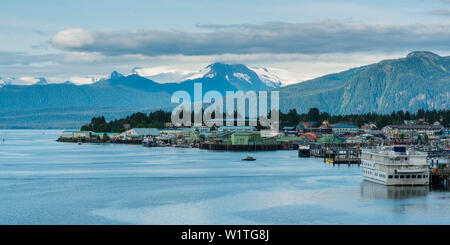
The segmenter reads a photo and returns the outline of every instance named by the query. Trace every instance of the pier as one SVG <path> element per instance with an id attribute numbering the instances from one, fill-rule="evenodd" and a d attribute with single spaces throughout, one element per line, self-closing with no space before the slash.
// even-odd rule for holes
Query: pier
<path id="1" fill-rule="evenodd" d="M 327 162 L 333 164 L 355 164 L 360 165 L 361 161 L 360 154 L 361 156 L 361 150 L 357 148 L 351 147 L 338 147 L 334 148 L 329 148 L 325 151 L 324 162 Z"/>
<path id="2" fill-rule="evenodd" d="M 433 187 L 440 187 L 446 189 L 448 189 L 449 185 L 450 173 L 450 169 L 438 170 L 440 169 L 431 169 L 430 174 L 430 186 Z"/>
<path id="3" fill-rule="evenodd" d="M 360 154 L 361 156 L 361 147 L 365 147 L 368 145 L 345 143 L 334 144 L 330 144 L 324 143 L 326 144 L 309 144 L 309 151 L 310 151 L 309 155 L 313 157 L 323 158 L 325 163 L 326 162 L 333 164 L 361 164 Z M 299 150 L 299 156 L 306 154 L 300 152 L 300 148 Z"/>
<path id="4" fill-rule="evenodd" d="M 432 151 L 428 152 L 427 159 L 430 165 L 430 186 L 435 188 L 437 187 L 445 189 L 448 189 L 449 185 L 450 173 L 450 155 L 448 151 Z"/>

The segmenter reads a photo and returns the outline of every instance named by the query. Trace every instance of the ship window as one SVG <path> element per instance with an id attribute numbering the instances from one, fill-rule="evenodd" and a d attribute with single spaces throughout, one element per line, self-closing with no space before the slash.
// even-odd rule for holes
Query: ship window
<path id="1" fill-rule="evenodd" d="M 422 178 L 422 175 L 418 175 L 417 178 Z"/>
<path id="2" fill-rule="evenodd" d="M 404 175 L 400 175 L 400 178 L 403 179 L 406 177 Z"/>
<path id="3" fill-rule="evenodd" d="M 410 177 L 410 175 L 406 175 L 406 178 L 409 179 Z"/>
<path id="4" fill-rule="evenodd" d="M 400 177 L 398 175 L 394 175 L 394 178 L 397 179 Z"/>
<path id="5" fill-rule="evenodd" d="M 394 177 L 391 175 L 389 175 L 389 179 L 392 179 Z"/>
<path id="6" fill-rule="evenodd" d="M 414 179 L 416 178 L 416 175 L 414 175 L 410 176 Z"/>

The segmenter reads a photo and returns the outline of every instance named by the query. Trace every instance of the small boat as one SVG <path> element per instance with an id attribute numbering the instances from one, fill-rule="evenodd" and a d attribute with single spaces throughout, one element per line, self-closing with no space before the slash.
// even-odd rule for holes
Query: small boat
<path id="1" fill-rule="evenodd" d="M 256 159 L 251 156 L 247 156 L 247 157 L 240 160 L 244 161 L 255 161 Z"/>

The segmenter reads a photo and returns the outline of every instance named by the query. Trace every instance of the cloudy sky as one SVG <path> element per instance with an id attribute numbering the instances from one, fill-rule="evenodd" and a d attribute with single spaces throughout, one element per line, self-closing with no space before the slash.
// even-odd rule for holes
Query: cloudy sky
<path id="1" fill-rule="evenodd" d="M 254 0 L 245 2 L 236 0 L 212 1 L 201 0 L 181 1 L 172 0 L 156 1 L 118 0 L 114 1 L 98 0 L 79 0 L 70 2 L 53 0 L 4 0 L 0 10 L 0 77 L 17 77 L 21 83 L 34 83 L 37 77 L 45 77 L 50 82 L 55 83 L 69 80 L 82 84 L 106 76 L 114 70 L 127 74 L 134 69 L 148 76 L 165 73 L 176 79 L 176 74 L 188 74 L 199 70 L 212 62 L 241 63 L 249 66 L 270 68 L 288 83 L 299 82 L 322 75 L 376 62 L 385 59 L 402 57 L 414 50 L 428 50 L 443 55 L 450 55 L 450 0 L 406 0 L 316 1 L 280 0 L 274 1 Z"/>

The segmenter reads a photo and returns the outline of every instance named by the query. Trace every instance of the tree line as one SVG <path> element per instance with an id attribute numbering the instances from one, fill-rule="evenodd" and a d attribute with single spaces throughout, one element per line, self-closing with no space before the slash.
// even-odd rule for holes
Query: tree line
<path id="1" fill-rule="evenodd" d="M 372 113 L 344 115 L 331 115 L 326 112 L 321 112 L 316 108 L 312 108 L 306 113 L 299 113 L 293 108 L 286 113 L 280 112 L 280 127 L 291 126 L 295 126 L 301 122 L 310 122 L 317 127 L 321 125 L 323 121 L 327 121 L 331 124 L 340 123 L 352 123 L 360 127 L 365 124 L 372 123 L 376 124 L 377 128 L 380 129 L 386 125 L 401 124 L 406 120 L 418 120 L 423 118 L 425 124 L 430 124 L 438 122 L 447 127 L 450 125 L 450 110 L 419 110 L 415 113 L 411 113 L 407 111 L 395 111 L 390 114 L 382 114 Z M 156 128 L 161 129 L 165 127 L 165 123 L 171 122 L 171 112 L 167 112 L 162 110 L 158 110 L 147 114 L 139 112 L 122 119 L 118 119 L 107 122 L 104 116 L 92 118 L 91 122 L 81 127 L 82 131 L 107 132 L 115 132 L 119 133 L 124 131 L 128 128 Z M 192 121 L 194 117 L 192 114 Z"/>

